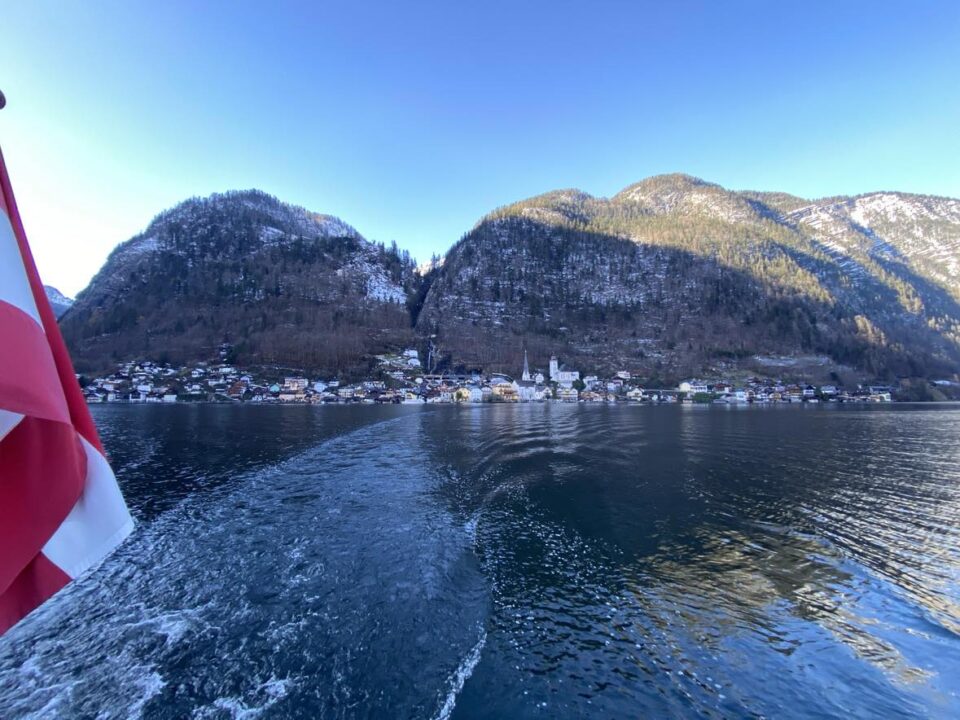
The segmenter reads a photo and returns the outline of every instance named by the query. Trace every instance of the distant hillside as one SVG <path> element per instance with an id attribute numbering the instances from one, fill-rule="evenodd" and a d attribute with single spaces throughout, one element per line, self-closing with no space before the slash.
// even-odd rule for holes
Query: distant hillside
<path id="1" fill-rule="evenodd" d="M 59 318 L 73 305 L 74 300 L 65 296 L 57 289 L 48 285 L 44 285 L 46 296 L 50 303 L 56 317 Z"/>
<path id="2" fill-rule="evenodd" d="M 605 200 L 573 189 L 548 193 L 493 211 L 451 249 L 437 270 L 417 322 L 420 334 L 433 334 L 454 363 L 517 369 L 524 344 L 540 358 L 554 352 L 587 368 L 626 366 L 655 377 L 678 376 L 722 365 L 749 366 L 755 354 L 818 354 L 871 375 L 953 374 L 960 370 L 960 200 L 885 192 L 811 202 L 784 194 L 734 192 L 686 175 L 667 175 L 644 180 Z"/>
<path id="3" fill-rule="evenodd" d="M 158 216 L 144 232 L 118 247 L 61 323 L 80 369 L 102 368 L 118 360 L 147 357 L 175 362 L 211 357 L 222 342 L 232 343 L 236 362 L 349 372 L 364 370 L 373 353 L 415 342 L 433 345 L 442 365 L 518 372 L 524 347 L 541 367 L 551 353 L 591 371 L 625 368 L 659 381 L 729 369 L 772 371 L 783 358 L 811 358 L 823 371 L 846 370 L 870 377 L 949 376 L 960 373 L 960 200 L 888 192 L 810 201 L 781 193 L 735 192 L 684 174 L 644 179 L 606 200 L 573 189 L 553 192 L 499 208 L 484 218 L 445 254 L 416 268 L 408 254 L 371 243 L 339 219 L 293 207 L 255 190 L 189 200 Z"/>
<path id="4" fill-rule="evenodd" d="M 412 333 L 406 299 L 414 281 L 413 262 L 406 254 L 368 242 L 350 226 L 335 217 L 317 214 L 289 205 L 259 191 L 245 191 L 189 200 L 157 216 L 143 233 L 118 246 L 63 320 L 62 328 L 79 370 L 102 368 L 122 359 L 145 357 L 175 362 L 212 357 L 221 342 L 233 344 L 235 362 L 289 365 L 331 370 L 362 367 L 372 352 L 411 341 Z"/>

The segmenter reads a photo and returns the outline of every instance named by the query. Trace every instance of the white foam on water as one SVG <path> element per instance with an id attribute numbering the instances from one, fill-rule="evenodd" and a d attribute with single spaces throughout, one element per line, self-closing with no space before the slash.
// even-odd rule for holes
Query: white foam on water
<path id="1" fill-rule="evenodd" d="M 477 512 L 465 523 L 464 528 L 472 544 L 476 543 L 477 528 L 481 513 Z"/>
<path id="2" fill-rule="evenodd" d="M 256 692 L 266 696 L 261 704 L 249 704 L 239 697 L 224 697 L 218 698 L 209 706 L 201 708 L 194 713 L 195 718 L 217 717 L 221 714 L 216 711 L 224 711 L 229 713 L 230 717 L 237 720 L 245 720 L 258 717 L 288 694 L 290 689 L 295 684 L 289 679 L 278 679 L 272 676 L 271 679 L 259 685 Z"/>
<path id="3" fill-rule="evenodd" d="M 128 717 L 139 717 L 148 701 L 160 693 L 167 683 L 159 673 L 155 671 L 147 671 L 144 675 L 137 679 L 136 684 L 142 691 L 139 697 L 135 698 L 133 703 L 128 711 Z"/>
<path id="4" fill-rule="evenodd" d="M 465 682 L 469 679 L 481 658 L 482 651 L 485 645 L 487 636 L 485 630 L 481 630 L 479 640 L 463 659 L 457 669 L 449 678 L 449 690 L 443 704 L 436 715 L 434 720 L 449 720 L 455 707 L 457 698 L 464 687 Z"/>

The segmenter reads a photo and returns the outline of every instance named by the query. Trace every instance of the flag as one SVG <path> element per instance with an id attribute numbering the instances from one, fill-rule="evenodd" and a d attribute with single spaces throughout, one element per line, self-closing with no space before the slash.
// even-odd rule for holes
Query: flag
<path id="1" fill-rule="evenodd" d="M 28 246 L 3 158 L 0 152 L 0 634 L 112 551 L 132 531 L 133 523 L 106 457 Z"/>

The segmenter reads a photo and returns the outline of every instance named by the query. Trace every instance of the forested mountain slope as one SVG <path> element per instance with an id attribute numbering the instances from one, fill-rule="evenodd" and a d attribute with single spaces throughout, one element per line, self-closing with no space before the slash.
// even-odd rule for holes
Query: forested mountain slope
<path id="1" fill-rule="evenodd" d="M 434 277 L 418 320 L 418 332 L 435 335 L 452 360 L 469 365 L 517 367 L 523 344 L 540 357 L 554 352 L 586 367 L 611 368 L 624 365 L 656 377 L 695 373 L 720 363 L 748 363 L 755 354 L 822 354 L 836 362 L 875 376 L 952 374 L 960 368 L 960 200 L 895 193 L 880 193 L 812 202 L 778 193 L 733 192 L 684 174 L 653 177 L 626 188 L 609 200 L 574 190 L 552 192 L 496 210 L 482 220 L 450 250 Z"/>
<path id="2" fill-rule="evenodd" d="M 174 362 L 213 357 L 220 343 L 231 343 L 237 363 L 278 364 L 335 371 L 361 365 L 370 352 L 412 341 L 412 330 L 406 300 L 415 276 L 409 255 L 368 242 L 350 226 L 336 218 L 288 205 L 259 191 L 245 191 L 188 200 L 154 219 L 144 232 L 119 246 L 60 322 L 79 369 L 103 368 L 118 360 L 145 357 Z"/>
<path id="3" fill-rule="evenodd" d="M 586 370 L 628 369 L 662 381 L 733 366 L 750 368 L 758 357 L 810 357 L 872 377 L 947 376 L 960 372 L 960 200 L 889 192 L 809 201 L 781 193 L 735 192 L 683 174 L 644 179 L 606 200 L 575 190 L 555 191 L 501 208 L 485 217 L 441 258 L 417 268 L 407 253 L 368 242 L 341 220 L 288 205 L 259 191 L 236 192 L 189 200 L 158 216 L 143 233 L 119 246 L 60 323 L 80 369 L 101 369 L 116 361 L 146 357 L 174 362 L 210 358 L 222 342 L 231 343 L 238 364 L 273 364 L 340 373 L 361 372 L 374 353 L 412 343 L 437 346 L 442 365 L 518 371 L 524 346 L 539 366 L 553 353 Z"/>

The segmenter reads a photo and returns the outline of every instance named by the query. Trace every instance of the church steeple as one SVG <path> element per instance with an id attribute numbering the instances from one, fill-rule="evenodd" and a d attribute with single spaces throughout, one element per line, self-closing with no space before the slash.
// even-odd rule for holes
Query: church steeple
<path id="1" fill-rule="evenodd" d="M 531 379 L 529 368 L 526 348 L 524 348 L 524 359 L 522 377 L 521 376 L 522 381 L 530 381 Z"/>

